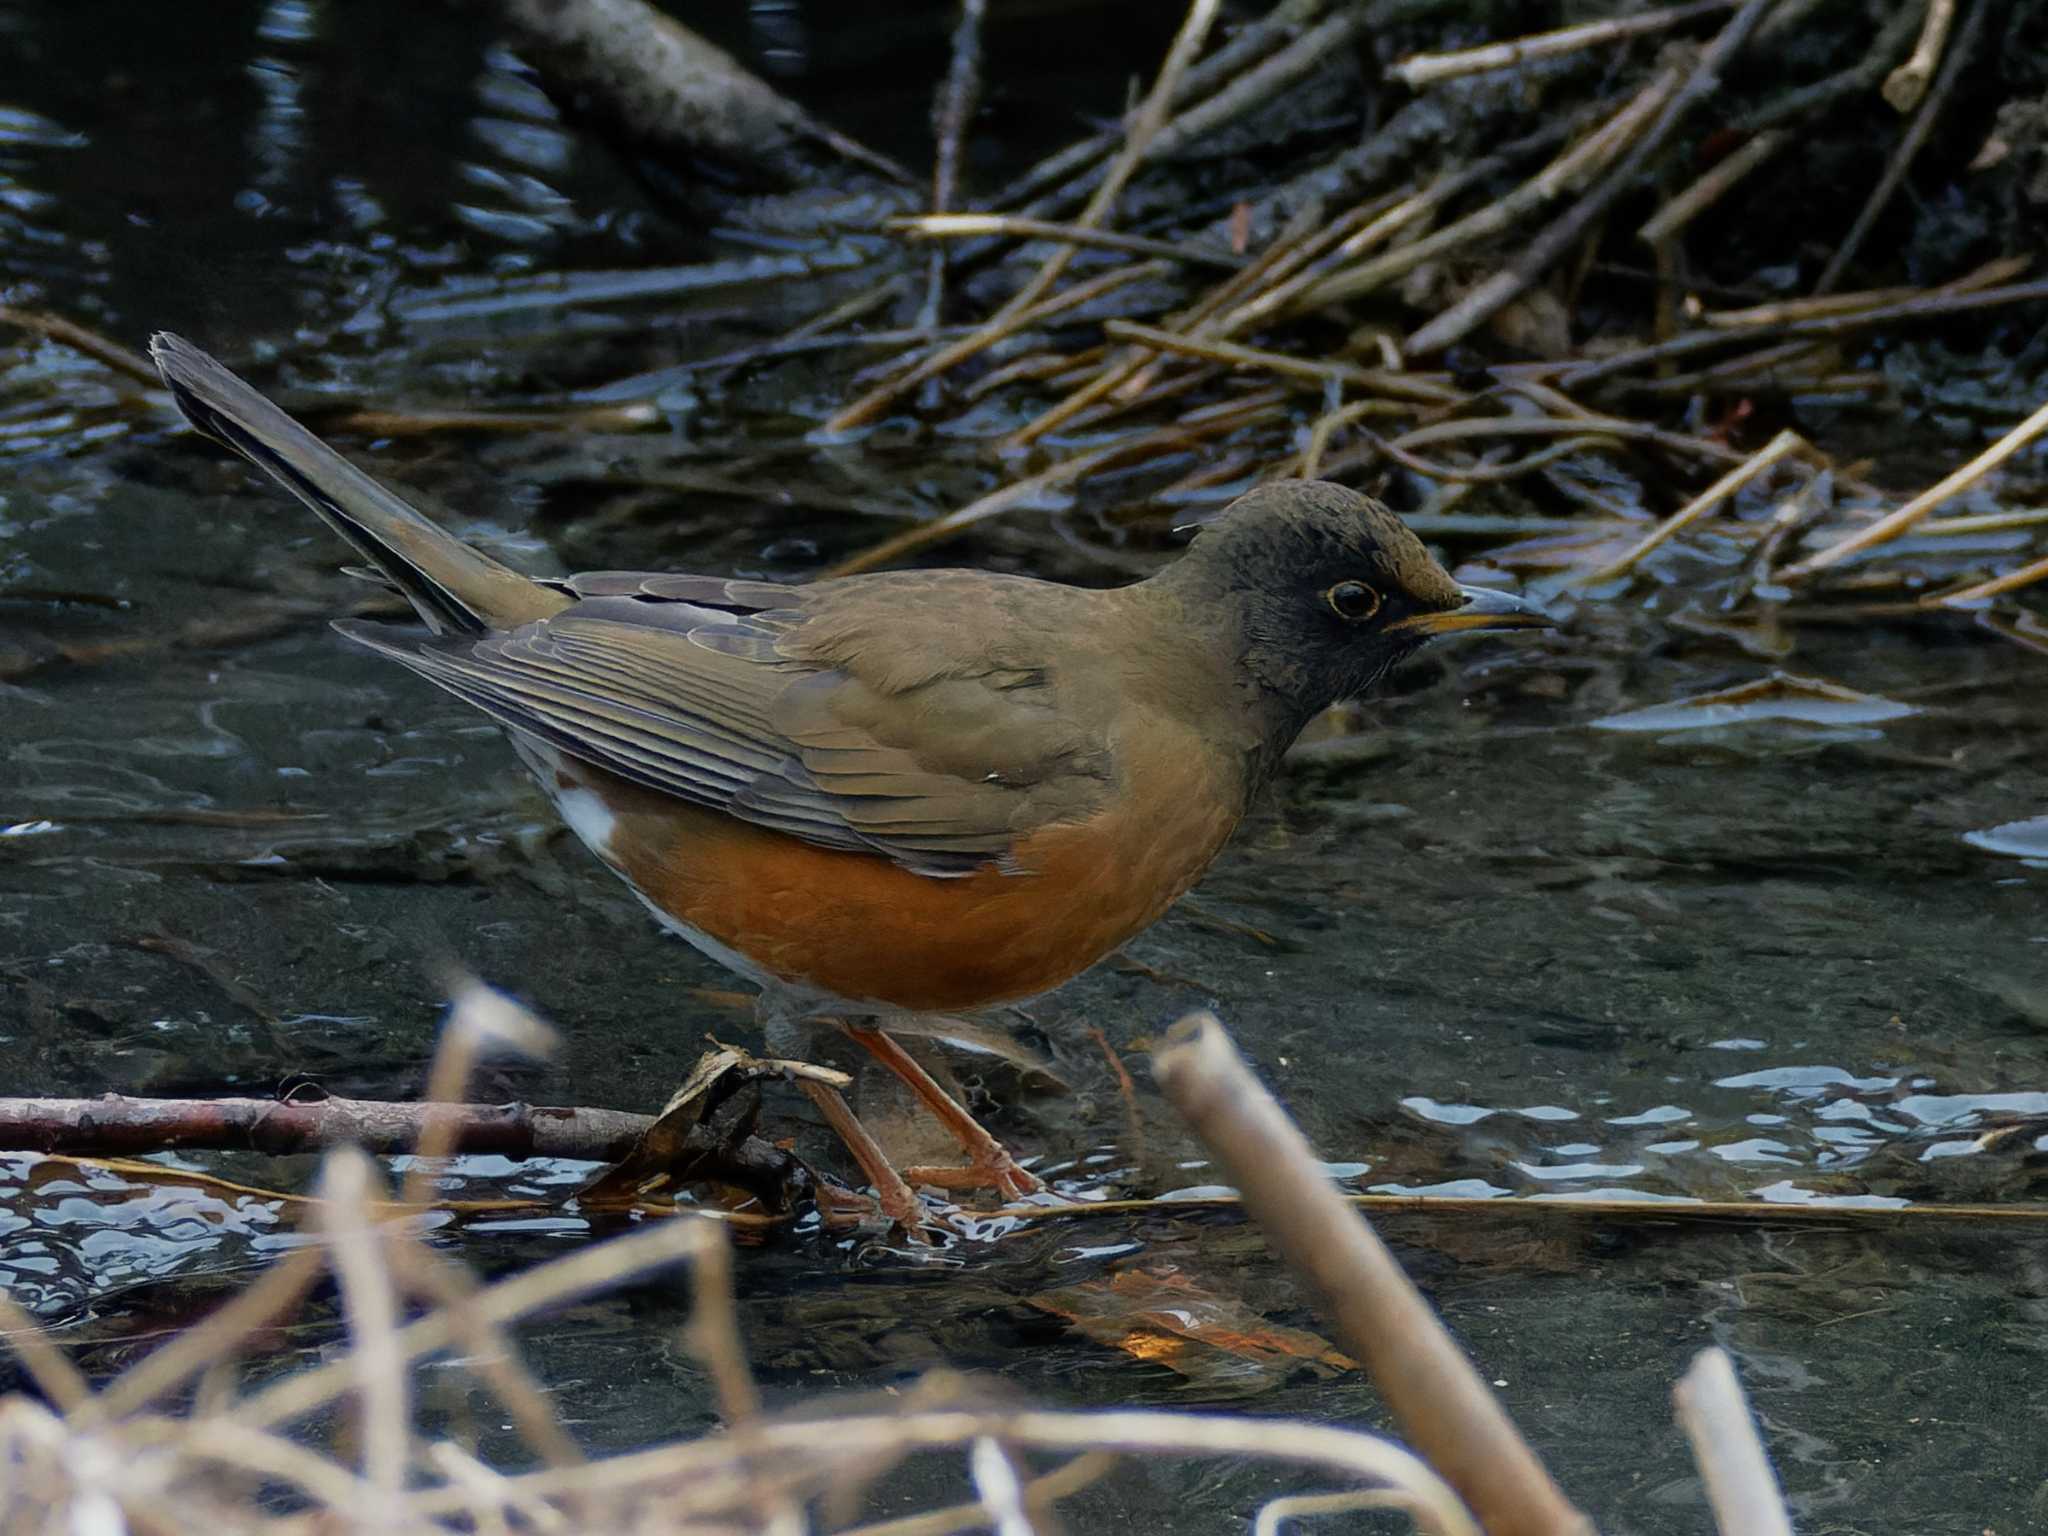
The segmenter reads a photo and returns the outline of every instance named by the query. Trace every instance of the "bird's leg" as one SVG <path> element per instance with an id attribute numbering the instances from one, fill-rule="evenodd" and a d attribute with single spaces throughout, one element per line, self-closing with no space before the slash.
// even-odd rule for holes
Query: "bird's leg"
<path id="1" fill-rule="evenodd" d="M 923 1208 L 916 1195 L 836 1089 L 828 1084 L 798 1077 L 797 1083 L 853 1157 L 877 1192 L 877 1204 L 884 1216 L 914 1238 L 924 1224 Z"/>
<path id="2" fill-rule="evenodd" d="M 905 1170 L 916 1182 L 947 1188 L 994 1188 L 1007 1200 L 1043 1191 L 1044 1182 L 1017 1163 L 1009 1151 L 983 1127 L 897 1042 L 878 1027 L 841 1020 L 841 1026 L 850 1038 L 906 1084 L 955 1138 L 970 1159 L 970 1167 L 957 1169 L 920 1168 Z"/>
<path id="3" fill-rule="evenodd" d="M 877 1141 L 834 1087 L 803 1076 L 793 1079 L 853 1157 L 876 1193 L 876 1204 L 884 1216 L 915 1240 L 927 1223 L 923 1205 Z M 755 1002 L 756 1021 L 771 1052 L 796 1057 L 804 1055 L 804 1021 L 816 1019 L 803 998 L 774 985 L 765 985 Z"/>

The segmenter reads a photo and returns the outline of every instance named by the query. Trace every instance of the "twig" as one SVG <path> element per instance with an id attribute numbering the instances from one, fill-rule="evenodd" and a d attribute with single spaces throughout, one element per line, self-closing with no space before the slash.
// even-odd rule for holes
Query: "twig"
<path id="1" fill-rule="evenodd" d="M 1732 8 L 1737 0 L 1698 0 L 1691 4 L 1581 24 L 1450 53 L 1414 55 L 1388 68 L 1387 77 L 1418 91 L 1445 80 L 1488 71 L 1515 67 L 1531 60 L 1561 56 L 1582 49 L 1659 32 Z"/>
<path id="2" fill-rule="evenodd" d="M 824 574 L 842 576 L 876 568 L 954 537 L 969 527 L 1034 501 L 1097 471 L 1237 431 L 1255 421 L 1277 415 L 1285 393 L 1277 388 L 1233 400 L 1213 416 L 1192 415 L 1153 431 L 1135 434 L 1063 460 L 1032 476 L 1014 482 L 944 516 L 916 526 L 844 560 Z"/>
<path id="3" fill-rule="evenodd" d="M 1788 123 L 1816 120 L 1836 102 L 1859 97 L 1878 86 L 1894 62 L 1906 48 L 1914 29 L 1915 7 L 1909 3 L 1892 6 L 1889 14 L 1865 54 L 1856 64 L 1814 83 L 1792 89 L 1730 124 L 1736 132 L 1754 132 Z M 1813 0 L 1796 0 L 1783 6 L 1760 28 L 1760 36 L 1780 33 L 1780 20 L 1794 26 L 1802 3 L 1810 5 Z"/>
<path id="4" fill-rule="evenodd" d="M 1791 1522 L 1729 1354 L 1718 1347 L 1702 1351 L 1672 1391 L 1677 1417 L 1689 1441 L 1721 1536 L 1792 1536 Z"/>
<path id="5" fill-rule="evenodd" d="M 985 324 L 884 382 L 836 413 L 822 428 L 827 434 L 851 430 L 871 420 L 887 406 L 918 385 L 945 372 L 1004 338 L 1138 281 L 1157 276 L 1168 270 L 1166 262 L 1154 260 L 1113 269 L 1035 303 L 1021 307 L 1006 306 Z"/>
<path id="6" fill-rule="evenodd" d="M 275 1156 L 302 1154 L 349 1143 L 383 1156 L 413 1154 L 431 1123 L 452 1136 L 446 1151 L 603 1161 L 621 1158 L 653 1123 L 654 1117 L 614 1110 L 525 1105 L 427 1104 L 336 1098 L 283 1101 L 253 1098 L 149 1099 L 112 1094 L 90 1099 L 0 1098 L 0 1149 L 88 1156 L 138 1155 L 177 1149 L 258 1152 Z"/>
<path id="7" fill-rule="evenodd" d="M 1168 156 L 1286 90 L 1345 50 L 1370 23 L 1369 7 L 1361 3 L 1339 6 L 1337 13 L 1306 31 L 1270 57 L 1231 80 L 1208 99 L 1187 109 L 1161 127 L 1146 154 L 1151 157 Z"/>
<path id="8" fill-rule="evenodd" d="M 1747 456 L 1710 439 L 1660 428 L 1621 417 L 1588 413 L 1555 417 L 1513 416 L 1470 417 L 1437 422 L 1411 430 L 1391 445 L 1408 450 L 1438 442 L 1484 437 L 1601 435 L 1642 442 L 1691 457 L 1722 464 L 1740 464 Z"/>
<path id="9" fill-rule="evenodd" d="M 88 356 L 156 392 L 162 392 L 162 379 L 148 359 L 120 344 L 62 316 L 10 306 L 0 306 L 0 325 L 16 326 Z"/>
<path id="10" fill-rule="evenodd" d="M 1767 130 L 1757 134 L 1735 152 L 1724 157 L 1658 210 L 1637 232 L 1638 239 L 1652 247 L 1666 241 L 1791 142 L 1789 131 Z"/>
<path id="11" fill-rule="evenodd" d="M 1781 570 L 1781 580 L 1800 580 L 1876 545 L 1895 539 L 1951 498 L 1983 479 L 1986 475 L 2048 431 L 2048 403 L 2044 405 L 1991 446 L 1926 491 L 1878 521 Z"/>
<path id="12" fill-rule="evenodd" d="M 823 429 L 829 434 L 849 431 L 868 422 L 908 390 L 945 371 L 1030 322 L 1063 311 L 1096 295 L 1091 292 L 1078 299 L 1073 295 L 1103 282 L 1103 278 L 1051 298 L 1043 298 L 1071 261 L 1078 247 L 1065 241 L 1051 253 L 1030 280 L 975 332 L 852 402 L 829 418 Z M 1145 151 L 1164 120 L 1175 86 L 1206 37 L 1221 0 L 1190 0 L 1188 12 L 1120 154 L 1075 222 L 1085 229 L 1102 220 L 1144 157 Z M 1163 265 L 1156 262 L 1125 269 L 1123 281 Z"/>
<path id="13" fill-rule="evenodd" d="M 1776 0 L 1747 0 L 1705 50 L 1687 79 L 1670 97 L 1659 116 L 1607 174 L 1573 206 L 1533 238 L 1519 257 L 1408 338 L 1405 349 L 1412 355 L 1435 352 L 1454 345 L 1507 304 L 1576 244 L 1632 185 L 1691 110 L 1718 86 L 1720 72 L 1746 44 L 1752 30 Z"/>
<path id="14" fill-rule="evenodd" d="M 1935 84 L 1906 130 L 1896 150 L 1851 227 L 1833 253 L 1814 287 L 1817 295 L 1831 291 L 1853 259 L 1909 171 L 1972 53 L 1985 14 L 1991 9 L 1991 0 L 1977 0 L 1948 53 Z M 1931 7 L 1941 0 L 1930 0 Z"/>
<path id="15" fill-rule="evenodd" d="M 2048 557 L 2043 557 L 2006 574 L 1925 601 L 1930 605 L 1957 607 L 1972 606 L 2008 592 L 2048 579 Z"/>
<path id="16" fill-rule="evenodd" d="M 1557 1536 L 1592 1532 L 1591 1523 L 1560 1492 L 1457 1344 L 1373 1232 L 1340 1198 L 1301 1132 L 1246 1066 L 1215 1017 L 1197 1012 L 1175 1025 L 1153 1058 L 1162 1091 L 1217 1158 L 1283 1260 L 1317 1292 L 1345 1350 L 1364 1362 L 1406 1436 L 1463 1496 L 1492 1536 Z"/>
<path id="17" fill-rule="evenodd" d="M 1309 288 L 1295 303 L 1296 309 L 1316 308 L 1365 295 L 1387 285 L 1435 257 L 1506 230 L 1526 214 L 1581 185 L 1613 161 L 1653 115 L 1666 106 L 1680 85 L 1676 71 L 1660 71 L 1592 133 L 1568 148 L 1511 193 L 1418 240 L 1361 265 L 1337 271 Z"/>
<path id="18" fill-rule="evenodd" d="M 1910 57 L 1887 77 L 1882 88 L 1883 99 L 1901 114 L 1911 111 L 1921 103 L 1933 76 L 1954 17 L 1955 0 L 1927 0 L 1926 13 L 1919 38 Z"/>
<path id="19" fill-rule="evenodd" d="M 1630 574 L 1644 557 L 1709 513 L 1789 455 L 1809 448 L 1797 432 L 1787 429 L 1776 434 L 1766 446 L 1728 472 L 1645 535 L 1611 563 L 1585 578 L 1588 583 L 1599 584 Z"/>
<path id="20" fill-rule="evenodd" d="M 1270 14 L 1246 26 L 1184 75 L 1173 91 L 1173 105 L 1180 109 L 1202 100 L 1222 86 L 1241 77 L 1267 55 L 1281 47 L 1325 10 L 1330 0 L 1282 0 Z M 993 207 L 1017 207 L 1049 191 L 1113 153 L 1135 123 L 1137 108 L 1132 109 L 1121 123 L 1075 143 L 1039 163 L 996 194 L 989 202 Z"/>
<path id="21" fill-rule="evenodd" d="M 1257 369 L 1321 386 L 1341 383 L 1400 400 L 1429 404 L 1453 404 L 1466 398 L 1461 390 L 1425 378 L 1392 370 L 1366 368 L 1344 362 L 1320 362 L 1215 339 L 1179 335 L 1135 322 L 1114 319 L 1105 323 L 1105 334 L 1114 339 L 1245 369 Z"/>
<path id="22" fill-rule="evenodd" d="M 936 241 L 980 236 L 1001 235 L 1025 239 L 1046 239 L 1161 258 L 1181 263 L 1235 271 L 1245 265 L 1244 259 L 1199 244 L 1152 239 L 1063 223 L 998 214 L 967 212 L 942 212 L 894 217 L 886 221 L 883 228 L 915 238 Z"/>
<path id="23" fill-rule="evenodd" d="M 1560 366 L 1548 363 L 1519 369 L 1513 364 L 1496 369 L 1496 373 L 1510 377 L 1519 372 L 1552 374 L 1561 388 L 1576 388 L 1624 373 L 1707 350 L 1773 338 L 1812 338 L 1841 336 L 1896 321 L 1922 320 L 2048 298 L 2048 281 L 2035 281 L 1967 293 L 1926 295 L 1849 314 L 1817 314 L 1779 326 L 1746 331 L 1704 329 L 1596 361 Z"/>
<path id="24" fill-rule="evenodd" d="M 1250 264 L 1221 283 L 1191 307 L 1168 318 L 1163 329 L 1200 335 L 1214 329 L 1209 322 L 1221 309 L 1262 284 L 1275 281 L 1312 258 L 1313 253 L 1371 214 L 1363 208 L 1350 211 L 1321 232 L 1315 231 L 1315 209 L 1303 209 Z M 1113 393 L 1137 391 L 1156 355 L 1149 351 L 1127 347 L 1119 357 L 1102 368 L 1095 377 L 1012 433 L 1002 444 L 1006 452 L 1016 453 Z"/>

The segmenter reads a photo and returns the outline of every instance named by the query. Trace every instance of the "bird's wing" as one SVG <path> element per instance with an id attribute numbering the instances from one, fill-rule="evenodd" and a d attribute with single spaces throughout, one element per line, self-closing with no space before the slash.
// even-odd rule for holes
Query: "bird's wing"
<path id="1" fill-rule="evenodd" d="M 368 624 L 344 624 L 344 632 L 402 663 L 498 720 L 627 780 L 825 847 L 877 854 L 925 876 L 955 876 L 991 864 L 1011 869 L 1017 841 L 1041 825 L 1083 819 L 1104 802 L 1112 769 L 1106 732 L 1091 733 L 1058 708 L 1057 685 L 1047 670 L 999 664 L 1009 659 L 962 639 L 954 663 L 905 667 L 835 632 L 824 656 L 806 637 L 805 589 L 705 578 L 606 574 L 564 584 L 580 601 L 550 618 L 486 635 L 433 636 Z"/>

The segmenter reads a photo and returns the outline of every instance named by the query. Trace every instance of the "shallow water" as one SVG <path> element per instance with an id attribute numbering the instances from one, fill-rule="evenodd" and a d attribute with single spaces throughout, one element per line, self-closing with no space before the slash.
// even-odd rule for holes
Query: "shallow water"
<path id="1" fill-rule="evenodd" d="M 1287 777 L 1189 903 L 1109 963 L 1033 1007 L 1026 1033 L 1073 1084 L 1058 1097 L 987 1072 L 999 1126 L 1076 1189 L 1155 1195 L 1216 1182 L 1144 1084 L 1143 1043 L 1190 1007 L 1213 1006 L 1340 1176 L 1361 1190 L 1885 1203 L 2037 1200 L 2048 1143 L 2048 958 L 2040 657 L 1979 630 L 1813 626 L 1772 657 L 1671 621 L 1656 600 L 1579 605 L 1564 635 L 1438 652 L 1298 749 Z M 455 702 L 332 638 L 323 620 L 364 600 L 324 531 L 71 354 L 0 338 L 0 1078 L 19 1093 L 263 1093 L 299 1073 L 346 1094 L 414 1095 L 436 1036 L 438 963 L 450 954 L 563 1026 L 566 1047 L 549 1067 L 494 1066 L 476 1095 L 655 1109 L 711 1035 L 749 1037 L 717 969 L 652 925 L 555 825 L 495 731 Z M 761 258 L 764 244 L 660 217 L 617 165 L 579 145 L 454 9 L 273 2 L 174 21 L 161 7 L 0 5 L 0 280 L 6 299 L 71 313 L 131 343 L 168 324 L 243 358 L 274 337 L 335 366 L 306 384 L 380 404 L 491 403 L 719 354 L 801 321 L 843 277 L 733 284 L 635 303 L 505 301 L 508 279 Z M 1567 1488 L 1612 1531 L 1700 1530 L 1701 1500 L 1666 1394 L 1702 1343 L 1733 1349 L 1807 1529 L 2017 1532 L 2048 1519 L 2039 1445 L 2048 1247 L 2032 1224 L 1620 1222 L 1529 1210 L 1389 1219 L 1386 1230 Z M 531 567 L 665 565 L 799 576 L 995 482 L 976 448 L 886 428 L 867 441 L 813 448 L 803 435 L 846 391 L 846 363 L 803 361 L 677 384 L 654 434 L 385 443 L 370 455 Z M 1237 1404 L 1347 1423 L 1383 1420 L 1356 1374 L 1247 1373 L 1223 1357 L 1139 1364 L 1031 1301 L 1138 1272 L 1184 1277 L 1297 1327 L 1314 1322 L 1248 1230 L 1226 1215 L 1046 1223 L 933 1257 L 800 1229 L 745 1254 L 738 1274 L 746 1338 L 773 1400 L 906 1383 L 931 1364 L 990 1371 L 1049 1403 Z M 22 1155 L 0 1155 L 0 1275 L 106 1373 L 294 1241 L 288 1207 Z M 687 1294 L 664 1283 L 577 1308 L 529 1332 L 541 1372 L 592 1449 L 622 1449 L 713 1423 L 706 1383 L 676 1342 Z M 1180 1530 L 1235 1530 L 1282 1481 L 1263 1468 L 1134 1466 L 1071 1505 L 1076 1530 L 1106 1529 L 1173 1498 Z M 1109 581 L 1120 554 L 1088 505 L 952 546 L 945 557 Z M 491 1272 L 588 1240 L 582 1220 L 472 1223 L 444 1241 Z M 915 160 L 886 124 L 922 120 L 831 75 L 810 83 L 820 108 Z M 556 1193 L 584 1170 L 465 1160 L 476 1191 Z M 306 1163 L 212 1156 L 163 1160 L 263 1188 L 303 1188 Z M 1139 26 L 1085 86 L 1105 112 L 1159 43 Z M 943 55 L 937 10 L 888 43 L 906 78 Z M 1140 1079 L 1141 1146 L 1089 1028 L 1099 1028 Z M 1016 163 L 1062 139 L 1066 123 L 1011 105 Z M 878 1511 L 932 1505 L 952 1486 L 935 1466 L 878 1495 Z M 582 517 L 598 481 L 656 486 L 647 507 Z M 265 1368 L 310 1358 L 334 1333 L 317 1311 Z M 1783 672 L 1865 696 L 1860 703 L 1791 684 L 1674 709 Z M 830 1157 L 792 1093 L 767 1113 Z"/>

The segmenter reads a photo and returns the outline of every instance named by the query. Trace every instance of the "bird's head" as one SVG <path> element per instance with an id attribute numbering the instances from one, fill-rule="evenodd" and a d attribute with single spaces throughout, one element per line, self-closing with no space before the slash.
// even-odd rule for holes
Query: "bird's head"
<path id="1" fill-rule="evenodd" d="M 1178 589 L 1192 613 L 1213 602 L 1217 623 L 1237 625 L 1242 665 L 1256 686 L 1274 697 L 1297 726 L 1330 704 L 1365 692 L 1394 665 L 1439 636 L 1550 625 L 1537 607 L 1509 593 L 1456 583 L 1401 520 L 1381 504 L 1342 486 L 1326 482 L 1282 481 L 1254 488 L 1204 526 L 1182 558 L 1159 579 Z"/>

